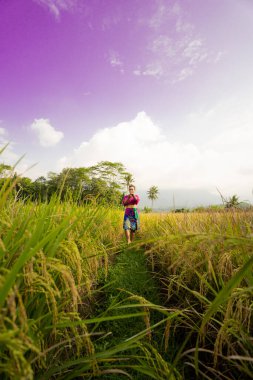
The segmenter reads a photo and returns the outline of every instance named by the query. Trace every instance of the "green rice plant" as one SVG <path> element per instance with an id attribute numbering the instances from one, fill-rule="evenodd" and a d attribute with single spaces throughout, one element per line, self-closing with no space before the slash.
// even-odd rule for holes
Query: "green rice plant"
<path id="1" fill-rule="evenodd" d="M 252 319 L 253 299 L 252 252 L 252 211 L 242 211 L 154 214 L 141 215 L 142 228 L 130 251 L 121 252 L 124 246 L 121 232 L 123 212 L 92 203 L 88 205 L 80 205 L 67 194 L 64 202 L 59 195 L 51 198 L 49 203 L 20 201 L 11 195 L 16 179 L 5 181 L 0 191 L 0 375 L 1 379 L 63 379 L 88 378 L 115 379 L 123 377 L 138 379 L 172 379 L 195 378 L 240 379 L 253 378 Z M 145 274 L 145 258 L 154 278 L 161 288 L 157 302 L 149 299 L 151 288 Z M 97 307 L 110 288 L 111 293 L 108 304 Z M 115 326 L 119 328 L 117 342 L 113 337 Z M 121 261 L 117 266 L 117 255 L 120 251 Z M 131 321 L 137 329 L 129 328 Z M 123 333 L 123 321 L 127 327 Z M 138 271 L 132 272 L 135 265 Z"/>
<path id="2" fill-rule="evenodd" d="M 181 353 L 182 360 L 187 355 L 188 361 L 183 366 L 189 377 L 198 375 L 204 378 L 243 378 L 252 378 L 253 370 L 252 362 L 249 358 L 253 357 L 252 340 L 252 311 L 253 307 L 252 280 L 252 268 L 253 264 L 252 253 L 253 243 L 251 235 L 252 227 L 252 212 L 225 211 L 217 213 L 182 214 L 142 215 L 142 244 L 146 249 L 146 254 L 155 275 L 160 282 L 165 305 L 188 309 L 192 319 L 192 329 L 187 320 L 187 313 L 184 313 L 184 318 L 178 319 L 168 326 L 170 338 L 180 340 L 184 346 L 184 338 L 178 335 L 178 330 L 187 332 L 192 331 L 190 339 Z"/>
<path id="3" fill-rule="evenodd" d="M 86 324 L 77 326 L 74 322 L 81 321 L 83 317 L 88 318 L 91 290 L 96 288 L 98 268 L 108 265 L 108 252 L 113 252 L 113 245 L 118 238 L 117 227 L 118 217 L 114 215 L 114 223 L 111 228 L 107 209 L 100 207 L 79 207 L 74 203 L 62 202 L 56 197 L 52 197 L 48 204 L 17 201 L 13 198 L 6 200 L 10 194 L 5 187 L 2 192 L 4 199 L 0 214 L 0 302 L 1 306 L 0 327 L 0 334 L 2 338 L 0 348 L 1 363 L 0 368 L 1 378 L 23 379 L 32 379 L 36 372 L 66 358 L 75 358 L 82 355 L 90 356 L 94 354 L 94 347 Z M 101 242 L 101 236 L 106 236 L 109 229 L 109 239 L 113 241 L 109 248 Z M 68 327 L 64 328 L 60 327 L 63 321 L 68 323 Z M 93 359 L 93 367 L 95 371 L 96 364 Z M 87 306 L 82 300 L 86 298 Z"/>
<path id="4" fill-rule="evenodd" d="M 108 373 L 123 373 L 124 370 L 126 376 L 131 377 L 126 370 L 132 369 L 136 372 L 144 374 L 150 378 L 166 378 L 169 374 L 172 379 L 181 379 L 175 368 L 170 367 L 170 364 L 164 360 L 157 350 L 153 346 L 143 343 L 139 343 L 140 339 L 144 338 L 150 330 L 153 330 L 162 325 L 169 319 L 176 318 L 179 311 L 167 313 L 169 315 L 157 323 L 141 331 L 137 334 L 128 338 L 116 345 L 100 352 L 94 354 L 93 357 L 83 357 L 75 360 L 67 361 L 58 366 L 53 366 L 48 372 L 37 378 L 45 380 L 49 379 L 53 376 L 57 376 L 58 379 L 74 379 L 79 376 L 87 376 L 101 379 L 101 375 Z M 143 316 L 145 313 L 124 314 L 120 318 L 127 318 L 137 316 Z M 104 317 L 100 318 L 92 319 L 88 323 L 97 322 L 103 322 L 107 319 Z M 92 368 L 92 362 L 94 359 L 99 366 L 95 372 Z M 140 349 L 145 355 L 135 354 L 130 353 Z M 108 320 L 118 319 L 118 316 L 111 316 Z M 124 306 L 128 308 L 131 304 Z M 126 355 L 122 355 L 125 350 Z M 173 374 L 177 374 L 176 378 Z"/>
<path id="5" fill-rule="evenodd" d="M 99 376 L 103 374 L 124 373 L 127 377 L 128 367 L 120 368 L 124 359 L 122 352 L 136 349 L 137 342 L 150 333 L 152 326 L 146 325 L 146 331 L 138 334 L 127 342 L 121 342 L 113 348 L 96 352 L 94 344 L 98 335 L 101 340 L 105 334 L 99 330 L 101 322 L 142 317 L 148 322 L 148 305 L 139 305 L 142 311 L 131 313 L 126 310 L 122 315 L 110 315 L 111 311 L 99 318 L 91 318 L 93 295 L 97 290 L 99 272 L 103 269 L 105 276 L 116 252 L 120 250 L 122 234 L 118 233 L 122 218 L 122 212 L 109 210 L 100 206 L 78 206 L 73 202 L 60 202 L 57 197 L 52 197 L 49 203 L 22 202 L 11 199 L 6 202 L 0 213 L 0 258 L 1 262 L 0 277 L 1 301 L 0 334 L 2 338 L 0 348 L 1 363 L 0 368 L 1 378 L 6 379 L 61 378 L 75 378 L 79 376 Z M 132 355 L 132 360 L 138 361 L 139 356 Z M 146 359 L 146 364 L 152 374 L 152 370 Z"/>

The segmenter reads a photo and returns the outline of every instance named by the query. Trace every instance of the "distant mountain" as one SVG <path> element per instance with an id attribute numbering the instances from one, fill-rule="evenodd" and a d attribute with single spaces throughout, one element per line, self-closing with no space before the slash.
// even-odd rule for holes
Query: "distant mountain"
<path id="1" fill-rule="evenodd" d="M 154 210 L 163 210 L 183 208 L 191 208 L 199 206 L 205 206 L 217 204 L 221 204 L 221 199 L 219 194 L 212 193 L 205 189 L 187 190 L 189 189 L 169 189 L 167 190 L 159 190 L 159 195 L 158 199 L 154 203 Z M 151 202 L 148 198 L 147 191 L 141 189 L 137 191 L 137 192 L 141 199 L 140 208 L 151 207 Z"/>

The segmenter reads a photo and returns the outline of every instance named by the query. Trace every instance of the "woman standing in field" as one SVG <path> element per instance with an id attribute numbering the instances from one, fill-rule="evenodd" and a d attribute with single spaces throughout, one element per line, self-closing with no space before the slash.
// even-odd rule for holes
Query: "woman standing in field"
<path id="1" fill-rule="evenodd" d="M 128 245 L 129 244 L 133 241 L 134 237 L 134 233 L 139 229 L 139 212 L 137 208 L 138 207 L 136 207 L 140 200 L 139 196 L 134 194 L 135 192 L 135 186 L 131 184 L 130 186 L 129 184 L 129 194 L 124 196 L 122 202 L 125 208 L 124 218 L 123 225 L 123 229 L 125 230 L 125 234 L 127 241 Z"/>

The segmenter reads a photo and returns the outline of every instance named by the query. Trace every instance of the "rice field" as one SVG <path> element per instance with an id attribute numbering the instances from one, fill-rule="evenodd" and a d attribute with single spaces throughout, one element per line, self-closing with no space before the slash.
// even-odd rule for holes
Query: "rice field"
<path id="1" fill-rule="evenodd" d="M 192 377 L 226 379 L 253 379 L 253 339 L 252 335 L 253 287 L 252 267 L 253 261 L 253 212 L 233 211 L 225 212 L 193 213 L 143 216 L 144 236 L 149 235 L 150 241 L 145 242 L 145 253 L 152 269 L 160 282 L 164 301 L 163 305 L 167 307 L 175 307 L 184 311 L 183 317 L 174 320 L 168 327 L 165 339 L 166 348 L 170 346 L 171 339 L 178 339 L 183 333 L 182 342 L 185 338 L 185 345 L 178 359 L 182 361 L 183 367 L 193 368 Z"/>
<path id="2" fill-rule="evenodd" d="M 60 202 L 55 196 L 48 204 L 18 201 L 5 189 L 0 190 L 0 308 L 0 379 L 7 379 L 112 379 L 130 378 L 135 379 L 253 379 L 253 325 L 252 314 L 253 304 L 252 247 L 253 212 L 232 211 L 215 213 L 141 214 L 141 231 L 128 252 L 122 232 L 122 211 L 95 205 L 78 206 L 73 202 Z M 136 256 L 127 263 L 147 271 L 156 284 L 157 297 L 150 296 L 148 284 L 143 294 L 131 290 L 127 281 L 115 286 L 112 292 L 107 286 L 113 287 L 112 277 L 121 278 L 121 266 L 116 266 L 117 258 L 131 257 L 131 251 Z M 116 320 L 120 338 L 116 341 L 110 332 Z M 137 333 L 134 327 L 140 318 L 144 321 Z M 136 280 L 141 286 L 140 269 L 136 269 Z M 126 335 L 120 333 L 122 326 L 120 321 L 124 321 Z M 145 257 L 146 265 L 137 262 Z M 118 286 L 123 287 L 118 299 Z"/>

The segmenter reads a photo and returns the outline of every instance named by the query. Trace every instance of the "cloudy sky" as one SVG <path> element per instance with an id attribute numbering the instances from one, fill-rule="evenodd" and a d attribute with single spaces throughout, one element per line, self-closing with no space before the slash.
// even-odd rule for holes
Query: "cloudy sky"
<path id="1" fill-rule="evenodd" d="M 173 196 L 180 199 L 181 205 L 206 204 L 220 200 L 216 187 L 226 196 L 237 195 L 252 202 L 253 174 L 253 41 L 253 2 L 248 0 L 23 0 L 0 0 L 0 145 L 11 142 L 0 160 L 12 165 L 25 153 L 25 157 L 17 167 L 20 173 L 37 163 L 35 167 L 23 174 L 34 179 L 51 171 L 59 172 L 62 168 L 86 166 L 105 160 L 122 162 L 133 175 L 139 192 L 143 194 L 153 184 L 161 190 L 160 206 L 170 205 Z"/>

